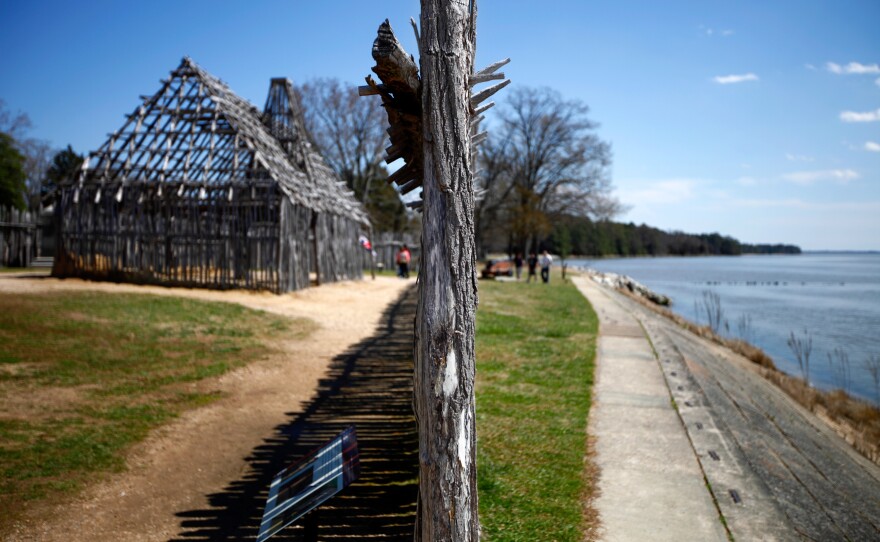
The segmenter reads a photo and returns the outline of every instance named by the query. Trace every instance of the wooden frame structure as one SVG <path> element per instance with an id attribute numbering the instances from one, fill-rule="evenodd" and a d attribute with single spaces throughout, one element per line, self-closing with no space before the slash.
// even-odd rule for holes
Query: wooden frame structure
<path id="1" fill-rule="evenodd" d="M 35 213 L 0 206 L 0 267 L 29 267 L 37 252 L 40 242 L 40 233 L 38 218 Z"/>
<path id="2" fill-rule="evenodd" d="M 263 113 L 190 59 L 185 57 L 155 95 L 142 97 L 143 102 L 97 152 L 89 153 L 78 179 L 62 185 L 56 211 L 59 236 L 52 275 L 133 282 L 150 282 L 212 288 L 245 288 L 284 292 L 309 287 L 311 272 L 317 283 L 361 278 L 366 256 L 358 241 L 359 234 L 369 228 L 368 214 L 310 144 L 291 82 L 285 78 L 273 78 Z"/>

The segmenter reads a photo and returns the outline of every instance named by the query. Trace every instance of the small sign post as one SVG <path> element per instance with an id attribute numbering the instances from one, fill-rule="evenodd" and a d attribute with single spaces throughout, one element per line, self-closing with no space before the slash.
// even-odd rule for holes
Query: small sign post
<path id="1" fill-rule="evenodd" d="M 359 456 L 355 426 L 350 426 L 330 441 L 278 473 L 272 481 L 259 532 L 257 542 L 263 542 L 284 528 L 293 523 L 341 491 L 359 477 Z"/>

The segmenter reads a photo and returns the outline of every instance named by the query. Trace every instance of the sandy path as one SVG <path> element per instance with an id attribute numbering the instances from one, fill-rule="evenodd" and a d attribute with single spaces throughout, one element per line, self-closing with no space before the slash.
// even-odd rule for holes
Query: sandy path
<path id="1" fill-rule="evenodd" d="M 290 418 L 284 414 L 299 410 L 312 396 L 331 359 L 374 332 L 385 307 L 413 282 L 389 278 L 332 284 L 285 295 L 236 291 L 227 292 L 88 282 L 78 280 L 32 279 L 0 275 L 0 292 L 44 292 L 82 290 L 149 293 L 231 302 L 288 316 L 309 318 L 320 326 L 307 340 L 281 341 L 281 353 L 234 371 L 218 379 L 215 387 L 227 395 L 212 405 L 189 412 L 156 432 L 130 452 L 127 472 L 114 475 L 90 488 L 68 504 L 52 506 L 41 505 L 32 507 L 3 539 L 11 541 L 120 541 L 168 540 L 181 532 L 181 519 L 174 515 L 180 511 L 209 508 L 208 495 L 222 491 L 228 482 L 240 478 L 247 466 L 245 457 L 280 425 Z"/>

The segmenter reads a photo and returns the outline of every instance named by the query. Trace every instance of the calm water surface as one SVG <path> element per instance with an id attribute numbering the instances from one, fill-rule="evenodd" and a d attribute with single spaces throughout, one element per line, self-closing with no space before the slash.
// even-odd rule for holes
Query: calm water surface
<path id="1" fill-rule="evenodd" d="M 697 306 L 703 306 L 703 291 L 718 293 L 729 328 L 724 334 L 743 337 L 765 350 L 774 360 L 778 368 L 793 375 L 801 375 L 797 361 L 787 345 L 787 340 L 792 330 L 801 337 L 805 331 L 812 336 L 813 346 L 810 362 L 810 379 L 814 386 L 826 389 L 844 386 L 844 379 L 832 371 L 828 356 L 835 348 L 843 349 L 848 355 L 851 374 L 849 385 L 851 393 L 880 404 L 872 379 L 864 367 L 865 359 L 871 354 L 880 355 L 880 254 L 808 254 L 799 255 L 680 258 L 641 258 L 598 260 L 572 260 L 571 265 L 628 275 L 654 290 L 671 297 L 674 311 L 693 321 L 706 323 L 706 317 L 697 315 Z M 737 324 L 744 314 L 751 318 L 751 329 L 742 330 Z"/>

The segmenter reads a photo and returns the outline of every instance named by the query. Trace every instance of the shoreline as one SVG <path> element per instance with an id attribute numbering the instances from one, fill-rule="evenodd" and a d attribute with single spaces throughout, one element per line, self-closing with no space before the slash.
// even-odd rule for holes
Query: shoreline
<path id="1" fill-rule="evenodd" d="M 701 326 L 670 310 L 668 305 L 656 302 L 655 298 L 667 298 L 661 294 L 657 294 L 626 275 L 600 272 L 589 268 L 579 268 L 578 271 L 585 273 L 591 280 L 604 287 L 611 288 L 636 301 L 650 310 L 699 336 L 742 356 L 766 379 L 799 404 L 813 413 L 862 455 L 874 463 L 880 466 L 880 407 L 851 395 L 843 390 L 823 390 L 812 387 L 802 379 L 778 369 L 773 359 L 761 349 L 741 339 L 729 339 L 715 333 L 707 326 Z"/>
<path id="2" fill-rule="evenodd" d="M 822 417 L 802 406 L 762 374 L 761 368 L 725 347 L 685 329 L 631 297 L 582 276 L 576 279 L 588 290 L 596 293 L 588 298 L 606 318 L 600 320 L 600 349 L 606 360 L 598 363 L 600 370 L 597 389 L 596 414 L 603 408 L 613 415 L 603 431 L 597 424 L 600 457 L 611 472 L 602 469 L 609 493 L 623 498 L 600 509 L 600 519 L 624 519 L 616 527 L 637 528 L 657 501 L 676 504 L 662 508 L 660 519 L 650 522 L 654 530 L 641 536 L 608 536 L 615 539 L 700 540 L 874 540 L 880 531 L 874 519 L 880 515 L 880 467 L 855 450 Z M 686 509 L 705 496 L 710 497 L 715 513 L 703 513 L 704 523 L 719 521 L 728 536 L 693 535 L 695 528 L 680 536 L 673 531 L 687 518 L 699 515 Z M 651 393 L 641 385 L 657 369 L 662 374 L 663 391 Z M 685 456 L 699 464 L 699 490 L 692 484 L 695 475 L 687 475 L 680 463 Z M 677 432 L 684 431 L 690 444 L 687 451 L 674 449 L 672 441 Z M 659 410 L 675 412 L 677 424 L 664 424 L 656 419 Z M 609 535 L 615 535 L 609 520 Z"/>
<path id="3" fill-rule="evenodd" d="M 765 350 L 785 373 L 808 378 L 812 386 L 830 391 L 841 388 L 866 401 L 880 406 L 880 382 L 875 379 L 869 367 L 880 353 L 880 337 L 874 332 L 880 325 L 880 255 L 806 255 L 801 258 L 680 259 L 676 258 L 603 260 L 583 262 L 583 267 L 629 275 L 654 290 L 672 298 L 674 311 L 697 324 L 712 324 L 713 329 L 725 337 L 742 338 Z M 809 369 L 799 362 L 799 357 L 789 344 L 792 333 L 801 340 L 812 338 Z M 850 371 L 840 369 L 843 362 Z"/>

